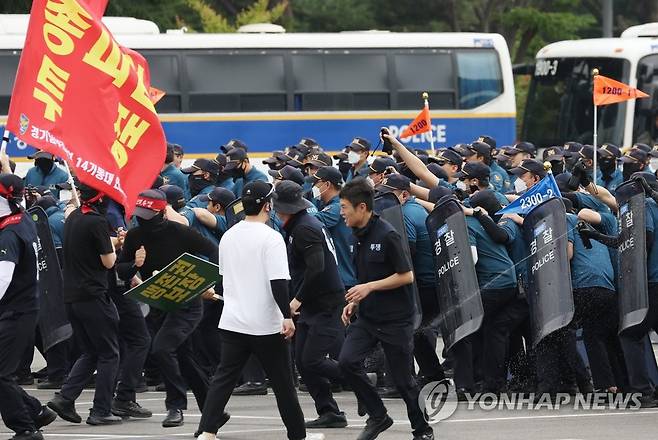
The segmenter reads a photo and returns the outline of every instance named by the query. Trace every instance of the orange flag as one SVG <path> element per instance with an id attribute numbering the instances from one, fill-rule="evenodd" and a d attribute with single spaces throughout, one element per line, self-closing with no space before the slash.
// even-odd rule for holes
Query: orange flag
<path id="1" fill-rule="evenodd" d="M 426 104 L 423 109 L 419 114 L 399 136 L 403 138 L 430 131 L 431 129 L 431 122 L 429 108 Z"/>
<path id="2" fill-rule="evenodd" d="M 149 88 L 149 98 L 153 104 L 154 105 L 158 102 L 164 97 L 166 93 L 163 91 L 152 86 L 150 87 Z"/>
<path id="3" fill-rule="evenodd" d="M 616 103 L 632 99 L 649 97 L 649 95 L 637 89 L 607 77 L 600 75 L 594 75 L 594 84 L 593 99 L 596 106 Z"/>

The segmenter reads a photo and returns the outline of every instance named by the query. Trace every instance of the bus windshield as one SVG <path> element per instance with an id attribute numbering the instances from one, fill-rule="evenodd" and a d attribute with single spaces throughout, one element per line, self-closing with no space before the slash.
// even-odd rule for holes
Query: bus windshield
<path id="1" fill-rule="evenodd" d="M 591 71 L 597 67 L 602 74 L 627 84 L 629 76 L 630 63 L 624 59 L 602 58 L 548 58 L 537 60 L 534 76 L 529 89 L 523 127 L 523 139 L 534 142 L 537 146 L 544 147 L 560 145 L 568 141 L 577 141 L 584 144 L 591 144 L 593 140 L 593 107 Z M 626 103 L 599 107 L 598 122 L 598 145 L 607 142 L 622 146 L 624 134 L 624 121 L 626 110 Z"/>

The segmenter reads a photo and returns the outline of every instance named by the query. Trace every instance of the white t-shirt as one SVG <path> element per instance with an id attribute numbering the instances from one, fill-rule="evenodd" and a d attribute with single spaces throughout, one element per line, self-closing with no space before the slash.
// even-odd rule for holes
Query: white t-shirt
<path id="1" fill-rule="evenodd" d="M 270 281 L 280 279 L 290 280 L 286 247 L 285 243 L 281 235 L 265 224 L 254 222 L 241 221 L 224 234 L 219 245 L 219 272 L 223 277 L 223 289 L 224 305 L 219 324 L 220 329 L 246 334 L 259 336 L 281 333 L 283 316 L 273 296 Z"/>

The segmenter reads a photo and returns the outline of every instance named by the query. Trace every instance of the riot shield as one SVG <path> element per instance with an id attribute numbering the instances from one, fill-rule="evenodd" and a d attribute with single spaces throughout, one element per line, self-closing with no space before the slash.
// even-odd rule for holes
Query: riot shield
<path id="1" fill-rule="evenodd" d="M 384 193 L 376 197 L 374 209 L 379 215 L 393 226 L 402 238 L 402 244 L 404 252 L 410 262 L 412 261 L 407 234 L 402 211 L 398 198 L 392 193 Z M 414 329 L 418 329 L 420 325 L 422 318 L 421 302 L 420 302 L 418 289 L 415 280 L 412 286 L 415 304 Z"/>
<path id="2" fill-rule="evenodd" d="M 458 202 L 454 199 L 448 199 L 435 207 L 426 220 L 426 224 L 434 252 L 436 287 L 436 293 L 438 298 L 441 333 L 447 350 L 451 349 L 455 344 L 478 330 L 482 324 L 484 313 L 475 267 L 469 243 L 467 227 L 462 209 Z"/>
<path id="3" fill-rule="evenodd" d="M 645 194 L 641 184 L 631 180 L 618 187 L 615 194 L 619 207 L 618 221 L 620 236 L 622 240 L 618 248 L 618 296 L 620 320 L 619 333 L 642 322 L 647 314 L 649 305 L 648 298 L 646 242 L 645 217 Z"/>
<path id="4" fill-rule="evenodd" d="M 525 217 L 523 227 L 524 241 L 529 244 L 528 271 L 528 290 L 527 295 L 530 311 L 532 331 L 532 344 L 534 348 L 545 337 L 553 332 L 566 326 L 572 321 L 575 312 L 570 272 L 570 263 L 567 253 L 568 243 L 567 234 L 566 211 L 561 199 L 553 198 L 538 205 Z"/>
<path id="5" fill-rule="evenodd" d="M 226 207 L 225 212 L 227 224 L 227 228 L 229 229 L 236 224 L 245 218 L 244 210 L 241 199 L 237 199 Z"/>
<path id="6" fill-rule="evenodd" d="M 40 309 L 38 323 L 43 343 L 43 348 L 45 352 L 53 346 L 70 338 L 73 333 L 71 325 L 68 320 L 63 299 L 63 279 L 55 247 L 53 241 L 47 215 L 41 207 L 29 208 L 28 213 L 36 225 L 38 238 L 37 249 L 37 254 L 39 281 L 38 280 Z"/>

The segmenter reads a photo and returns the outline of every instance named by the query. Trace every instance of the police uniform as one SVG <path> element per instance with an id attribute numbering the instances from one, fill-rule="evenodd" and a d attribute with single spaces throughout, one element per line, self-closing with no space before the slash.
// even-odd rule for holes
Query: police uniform
<path id="1" fill-rule="evenodd" d="M 388 291 L 372 292 L 360 302 L 356 320 L 348 328 L 346 338 L 339 357 L 339 362 L 346 381 L 351 385 L 358 399 L 363 403 L 371 419 L 380 420 L 388 418 L 387 411 L 380 397 L 365 373 L 363 362 L 368 353 L 380 342 L 383 347 L 395 385 L 405 402 L 414 435 L 420 435 L 431 431 L 419 406 L 419 389 L 412 375 L 413 355 L 413 319 L 416 312 L 412 286 L 408 284 Z M 357 276 L 359 284 L 382 279 L 397 273 L 406 273 L 413 270 L 412 265 L 404 253 L 400 236 L 390 224 L 374 213 L 365 227 L 355 231 L 354 258 L 357 270 Z"/>
<path id="2" fill-rule="evenodd" d="M 41 186 L 47 186 L 56 198 L 59 199 L 59 194 L 60 190 L 57 185 L 68 181 L 68 173 L 53 161 L 50 170 L 46 172 L 37 166 L 30 168 L 27 173 L 24 180 L 26 186 L 32 186 L 36 187 Z M 47 159 L 54 159 L 54 156 L 49 153 L 39 151 L 33 156 L 30 156 L 38 160 L 42 158 Z"/>
<path id="3" fill-rule="evenodd" d="M 20 212 L 0 218 L 0 264 L 3 268 L 10 262 L 13 266 L 11 279 L 7 284 L 0 299 L 0 397 L 0 413 L 6 426 L 17 433 L 15 438 L 36 440 L 44 438 L 36 431 L 42 426 L 38 421 L 43 408 L 38 400 L 30 396 L 16 384 L 13 375 L 21 360 L 21 355 L 29 348 L 36 328 L 38 311 L 37 268 L 37 234 L 35 225 L 26 214 Z"/>
<path id="4" fill-rule="evenodd" d="M 167 165 L 161 172 L 160 174 L 163 178 L 165 180 L 165 184 L 174 185 L 178 186 L 183 190 L 185 199 L 188 200 L 191 198 L 190 192 L 188 184 L 188 180 L 183 172 L 172 163 Z"/>
<path id="5" fill-rule="evenodd" d="M 493 160 L 490 166 L 491 171 L 490 176 L 490 182 L 493 187 L 493 189 L 500 193 L 506 193 L 512 190 L 512 183 L 508 173 L 494 160 Z"/>

